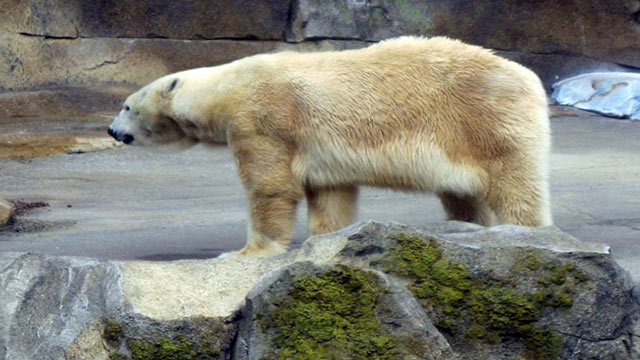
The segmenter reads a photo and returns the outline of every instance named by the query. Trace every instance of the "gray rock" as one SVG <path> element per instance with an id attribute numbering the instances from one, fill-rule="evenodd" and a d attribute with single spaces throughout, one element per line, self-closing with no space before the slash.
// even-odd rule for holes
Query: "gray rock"
<path id="1" fill-rule="evenodd" d="M 68 348 L 86 328 L 97 322 L 102 318 L 116 313 L 123 307 L 122 294 L 119 284 L 120 272 L 116 264 L 87 259 L 62 257 L 56 258 L 35 254 L 0 253 L 0 268 L 2 287 L 0 291 L 0 359 L 63 359 Z"/>
<path id="2" fill-rule="evenodd" d="M 543 54 L 576 54 L 610 62 L 640 67 L 640 32 L 638 28 L 640 4 L 633 0 L 592 1 L 582 2 L 573 1 L 557 4 L 511 0 L 496 2 L 471 2 L 460 0 L 421 1 L 417 0 L 396 1 L 386 0 L 324 0 L 215 1 L 176 2 L 167 0 L 103 2 L 36 0 L 6 0 L 2 10 L 4 20 L 0 25 L 0 32 L 67 40 L 78 38 L 159 38 L 184 40 L 219 39 L 247 39 L 296 41 L 323 38 L 374 41 L 400 35 L 446 35 L 495 49 Z"/>
<path id="3" fill-rule="evenodd" d="M 181 40 L 137 38 L 81 38 L 56 41 L 43 38 L 0 32 L 0 90 L 41 89 L 51 87 L 71 87 L 91 88 L 96 84 L 106 84 L 139 87 L 163 75 L 191 68 L 214 66 L 255 54 L 291 50 L 304 51 L 340 49 L 367 45 L 363 43 L 327 41 L 316 43 L 291 44 L 279 41 L 221 40 Z M 111 107 L 111 111 L 116 111 L 120 105 Z"/>
<path id="4" fill-rule="evenodd" d="M 16 253 L 0 253 L 0 359 L 107 359 L 117 354 L 125 358 L 168 358 L 189 354 L 198 358 L 250 359 L 291 355 L 291 341 L 297 339 L 290 330 L 310 325 L 317 336 L 325 336 L 330 328 L 341 341 L 334 347 L 344 356 L 357 358 L 364 350 L 409 359 L 521 359 L 525 357 L 572 359 L 637 359 L 640 355 L 640 311 L 629 276 L 613 261 L 607 247 L 578 241 L 554 228 L 526 228 L 508 225 L 490 228 L 459 222 L 442 222 L 417 230 L 395 223 L 383 224 L 370 222 L 353 225 L 336 233 L 309 238 L 300 249 L 269 259 L 235 257 L 167 262 L 121 262 Z M 338 336 L 351 325 L 361 341 L 353 343 Z M 339 325 L 323 326 L 322 319 L 332 319 Z M 312 322 L 317 314 L 322 316 L 317 326 Z"/>
<path id="5" fill-rule="evenodd" d="M 631 330 L 631 342 L 630 346 L 631 350 L 630 351 L 636 355 L 636 359 L 640 359 L 640 314 L 636 314 L 630 318 L 632 323 Z"/>
<path id="6" fill-rule="evenodd" d="M 635 284 L 635 285 L 632 290 L 632 296 L 635 300 L 637 302 L 640 304 L 640 284 Z"/>
<path id="7" fill-rule="evenodd" d="M 139 86 L 168 73 L 195 67 L 212 66 L 250 55 L 280 49 L 304 50 L 315 47 L 312 43 L 322 39 L 332 40 L 336 48 L 361 47 L 373 42 L 400 35 L 447 36 L 497 50 L 503 55 L 533 69 L 548 87 L 555 81 L 586 71 L 628 71 L 630 67 L 640 67 L 640 5 L 634 0 L 567 2 L 559 4 L 515 1 L 473 2 L 458 0 L 423 1 L 359 0 L 296 0 L 188 2 L 157 0 L 142 3 L 133 1 L 103 2 L 36 0 L 5 0 L 0 13 L 5 21 L 0 23 L 0 90 L 30 90 L 56 86 L 92 87 L 111 84 Z M 291 42 L 310 45 L 293 46 Z"/>
<path id="8" fill-rule="evenodd" d="M 588 73 L 560 81 L 553 85 L 554 90 L 552 97 L 558 104 L 572 106 L 584 110 L 597 112 L 607 116 L 622 118 L 629 118 L 633 120 L 640 120 L 640 74 L 613 72 L 609 73 Z"/>
<path id="9" fill-rule="evenodd" d="M 240 38 L 279 39 L 287 26 L 287 13 L 289 9 L 289 0 L 271 0 L 258 2 L 246 0 L 208 2 L 201 1 L 178 2 L 162 0 L 145 1 L 89 2 L 78 0 L 59 1 L 51 0 L 32 0 L 22 1 L 8 0 L 9 4 L 5 1 L 2 11 L 6 20 L 0 25 L 0 31 L 25 33 L 34 36 L 47 36 L 55 38 L 101 37 L 189 39 Z"/>
<path id="10" fill-rule="evenodd" d="M 573 1 L 556 4 L 544 2 L 523 2 L 515 0 L 486 2 L 472 2 L 461 0 L 424 1 L 416 0 L 397 1 L 387 0 L 362 1 L 358 0 L 299 0 L 297 16 L 300 28 L 298 38 L 304 39 L 323 38 L 345 38 L 372 41 L 403 35 L 423 35 L 427 36 L 444 35 L 498 50 L 515 51 L 536 54 L 574 54 L 625 65 L 640 66 L 640 31 L 638 27 L 640 5 L 637 1 L 627 0 L 577 2 Z"/>
<path id="11" fill-rule="evenodd" d="M 107 262 L 81 258 L 55 257 L 35 254 L 1 253 L 0 258 L 0 339 L 0 359 L 22 360 L 33 359 L 102 359 L 114 354 L 147 353 L 158 357 L 163 346 L 179 348 L 204 354 L 227 354 L 236 331 L 235 326 L 229 319 L 244 302 L 244 297 L 253 284 L 266 272 L 288 261 L 286 256 L 276 259 L 235 258 L 195 261 L 157 262 Z"/>
<path id="12" fill-rule="evenodd" d="M 137 90 L 137 87 L 124 87 L 102 86 L 100 87 L 70 87 L 40 90 L 36 91 L 16 91 L 0 93 L 0 118 L 32 117 L 44 114 L 50 116 L 57 115 L 66 119 L 76 116 L 80 116 L 97 112 L 112 112 L 121 107 L 124 99 Z M 20 130 L 26 130 L 24 124 Z M 64 131 L 69 132 L 68 127 Z"/>

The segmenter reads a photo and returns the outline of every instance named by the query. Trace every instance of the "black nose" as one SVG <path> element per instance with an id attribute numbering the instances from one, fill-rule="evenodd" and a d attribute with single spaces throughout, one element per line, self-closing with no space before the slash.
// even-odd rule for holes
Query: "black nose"
<path id="1" fill-rule="evenodd" d="M 129 144 L 133 142 L 134 140 L 134 136 L 130 134 L 124 134 L 116 132 L 116 131 L 109 127 L 108 130 L 108 134 L 118 141 L 121 141 L 125 143 L 125 144 Z"/>

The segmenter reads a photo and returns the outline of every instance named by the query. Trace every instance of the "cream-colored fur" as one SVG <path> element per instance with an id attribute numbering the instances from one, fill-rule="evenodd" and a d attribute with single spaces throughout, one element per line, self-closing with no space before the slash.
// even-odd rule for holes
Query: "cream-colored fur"
<path id="1" fill-rule="evenodd" d="M 551 225 L 547 166 L 550 149 L 550 135 L 546 95 L 537 76 L 526 68 L 495 55 L 488 50 L 445 38 L 403 37 L 382 42 L 363 49 L 337 52 L 303 53 L 286 52 L 248 57 L 225 65 L 191 70 L 169 75 L 154 82 L 130 97 L 124 104 L 131 110 L 123 110 L 115 121 L 135 137 L 133 144 L 196 143 L 228 143 L 236 157 L 241 178 L 248 192 L 251 219 L 247 245 L 240 254 L 266 255 L 285 251 L 293 231 L 297 203 L 305 196 L 308 200 L 310 233 L 317 234 L 336 230 L 354 221 L 358 185 L 367 185 L 414 191 L 431 191 L 439 195 L 450 218 L 490 225 L 495 217 L 499 222 L 531 226 Z"/>

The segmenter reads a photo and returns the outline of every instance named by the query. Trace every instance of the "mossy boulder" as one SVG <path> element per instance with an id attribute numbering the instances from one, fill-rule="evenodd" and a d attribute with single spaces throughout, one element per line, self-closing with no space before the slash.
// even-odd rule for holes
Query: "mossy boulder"
<path id="1" fill-rule="evenodd" d="M 438 234 L 397 226 L 384 226 L 369 224 L 353 235 L 339 255 L 340 261 L 382 271 L 403 282 L 420 303 L 436 326 L 447 339 L 454 350 L 464 358 L 483 359 L 507 358 L 520 359 L 570 359 L 588 355 L 592 358 L 632 358 L 628 348 L 633 339 L 627 326 L 629 316 L 639 310 L 630 293 L 632 284 L 627 274 L 612 261 L 607 249 L 582 244 L 553 228 L 534 230 L 508 226 L 502 228 Z"/>
<path id="2" fill-rule="evenodd" d="M 454 359 L 455 355 L 444 338 L 438 332 L 406 289 L 381 273 L 344 265 L 319 266 L 309 262 L 301 262 L 286 267 L 266 277 L 248 295 L 235 352 L 237 359 L 394 359 Z"/>

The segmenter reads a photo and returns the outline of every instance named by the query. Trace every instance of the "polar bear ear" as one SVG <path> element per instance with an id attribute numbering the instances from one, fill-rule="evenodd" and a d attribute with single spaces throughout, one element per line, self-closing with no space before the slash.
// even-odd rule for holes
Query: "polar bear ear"
<path id="1" fill-rule="evenodd" d="M 179 84 L 179 80 L 178 78 L 174 78 L 166 85 L 162 93 L 164 95 L 166 95 L 173 91 L 177 86 Z"/>

